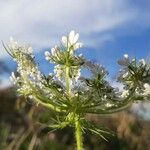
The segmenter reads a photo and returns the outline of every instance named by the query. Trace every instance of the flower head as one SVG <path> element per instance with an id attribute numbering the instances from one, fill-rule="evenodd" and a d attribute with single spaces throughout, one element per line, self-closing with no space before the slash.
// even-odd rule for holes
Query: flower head
<path id="1" fill-rule="evenodd" d="M 63 36 L 62 38 L 62 42 L 64 46 L 68 48 L 68 52 L 71 48 L 73 52 L 75 50 L 77 50 L 75 49 L 81 48 L 83 44 L 79 42 L 77 42 L 79 37 L 79 34 L 78 33 L 74 33 L 76 32 L 72 30 L 69 34 L 68 36 Z"/>
<path id="2" fill-rule="evenodd" d="M 130 64 L 130 60 L 128 55 L 126 54 L 125 53 L 123 59 L 118 60 L 118 64 L 122 66 L 128 66 Z"/>

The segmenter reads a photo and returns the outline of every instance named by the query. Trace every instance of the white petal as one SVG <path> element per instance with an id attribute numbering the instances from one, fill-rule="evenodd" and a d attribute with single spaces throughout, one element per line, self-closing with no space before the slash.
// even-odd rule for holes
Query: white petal
<path id="1" fill-rule="evenodd" d="M 33 51 L 32 47 L 29 47 L 28 50 L 29 53 L 32 53 Z"/>
<path id="2" fill-rule="evenodd" d="M 46 56 L 45 58 L 47 61 L 51 60 L 49 59 L 51 58 Z"/>
<path id="3" fill-rule="evenodd" d="M 11 73 L 12 78 L 16 78 L 14 72 Z"/>
<path id="4" fill-rule="evenodd" d="M 67 45 L 67 37 L 65 36 L 62 37 L 62 42 Z"/>
<path id="5" fill-rule="evenodd" d="M 128 96 L 129 92 L 126 90 L 122 92 L 121 97 L 125 97 Z"/>
<path id="6" fill-rule="evenodd" d="M 50 55 L 49 51 L 45 51 L 45 56 L 49 56 Z"/>
<path id="7" fill-rule="evenodd" d="M 52 76 L 53 74 L 54 73 L 49 73 L 49 76 Z"/>
<path id="8" fill-rule="evenodd" d="M 140 59 L 139 62 L 141 65 L 145 66 L 146 64 L 145 60 L 144 59 Z"/>
<path id="9" fill-rule="evenodd" d="M 124 58 L 128 59 L 127 58 L 129 57 L 128 54 L 124 54 Z"/>
<path id="10" fill-rule="evenodd" d="M 150 85 L 146 83 L 145 85 L 144 83 L 145 91 L 144 93 L 145 95 L 150 94 Z"/>
<path id="11" fill-rule="evenodd" d="M 74 38 L 74 41 L 72 42 L 76 43 L 79 37 L 79 34 L 77 33 Z"/>
<path id="12" fill-rule="evenodd" d="M 69 34 L 69 40 L 70 44 L 74 44 L 75 31 L 72 30 Z"/>
<path id="13" fill-rule="evenodd" d="M 14 42 L 14 40 L 12 36 L 10 38 L 10 42 Z"/>
<path id="14" fill-rule="evenodd" d="M 51 54 L 54 55 L 56 54 L 56 49 L 54 48 L 51 49 Z"/>
<path id="15" fill-rule="evenodd" d="M 11 36 L 10 39 L 10 47 L 14 49 L 17 49 L 18 45 L 18 44 Z"/>
<path id="16" fill-rule="evenodd" d="M 84 54 L 79 54 L 79 57 L 82 57 L 83 55 Z"/>
<path id="17" fill-rule="evenodd" d="M 74 48 L 77 49 L 82 47 L 84 45 L 81 43 L 76 43 Z"/>
<path id="18" fill-rule="evenodd" d="M 12 76 L 10 76 L 10 81 L 13 82 L 14 82 L 14 78 L 13 80 Z"/>

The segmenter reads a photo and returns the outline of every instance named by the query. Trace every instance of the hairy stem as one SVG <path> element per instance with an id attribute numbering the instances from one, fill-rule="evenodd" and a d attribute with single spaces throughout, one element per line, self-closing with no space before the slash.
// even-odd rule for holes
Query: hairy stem
<path id="1" fill-rule="evenodd" d="M 81 127 L 80 120 L 77 119 L 75 122 L 75 134 L 76 140 L 77 150 L 83 150 L 83 142 L 82 131 Z"/>
<path id="2" fill-rule="evenodd" d="M 69 73 L 69 68 L 70 67 L 66 66 L 66 88 L 69 99 L 70 101 L 70 84 L 69 81 L 70 83 L 69 78 L 70 80 Z"/>

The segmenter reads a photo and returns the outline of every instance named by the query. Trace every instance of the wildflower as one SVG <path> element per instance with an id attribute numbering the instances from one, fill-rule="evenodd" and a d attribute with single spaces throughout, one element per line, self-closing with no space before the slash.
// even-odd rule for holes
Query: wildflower
<path id="1" fill-rule="evenodd" d="M 130 63 L 129 56 L 126 54 L 124 54 L 124 58 L 119 60 L 118 59 L 118 64 L 122 66 L 128 66 Z"/>
<path id="2" fill-rule="evenodd" d="M 146 64 L 145 60 L 144 59 L 140 59 L 139 62 L 139 63 L 141 66 L 145 66 Z"/>
<path id="3" fill-rule="evenodd" d="M 127 97 L 129 95 L 129 91 L 128 90 L 124 90 L 121 95 L 122 98 Z"/>
<path id="4" fill-rule="evenodd" d="M 50 57 L 51 55 L 49 51 L 45 51 L 45 59 L 49 61 L 50 59 Z"/>
<path id="5" fill-rule="evenodd" d="M 53 56 L 57 56 L 57 49 L 58 51 L 57 47 L 56 45 L 56 47 L 51 49 L 51 53 Z"/>
<path id="6" fill-rule="evenodd" d="M 65 71 L 66 67 L 62 65 L 56 65 L 54 68 L 54 73 L 59 80 L 65 80 Z M 73 66 L 71 67 L 70 67 L 69 71 L 69 75 L 70 79 L 77 81 L 80 76 L 80 71 L 79 67 Z"/>
<path id="7" fill-rule="evenodd" d="M 146 83 L 144 85 L 145 90 L 144 91 L 144 95 L 146 95 L 150 94 L 150 85 Z"/>
<path id="8" fill-rule="evenodd" d="M 62 42 L 65 47 L 68 47 L 68 52 L 70 49 L 71 48 L 72 48 L 72 52 L 73 51 L 77 49 L 82 47 L 84 45 L 82 43 L 78 42 L 77 43 L 79 36 L 79 34 L 77 33 L 74 32 L 76 31 L 72 31 L 70 32 L 68 38 L 67 36 L 63 36 L 62 38 Z"/>
<path id="9" fill-rule="evenodd" d="M 114 104 L 108 102 L 108 103 L 105 104 L 106 107 L 112 107 Z"/>
<path id="10" fill-rule="evenodd" d="M 56 46 L 49 51 L 45 51 L 45 57 L 50 63 L 54 63 L 54 73 L 47 76 L 42 74 L 39 70 L 37 64 L 34 59 L 33 50 L 31 46 L 25 44 L 21 44 L 17 42 L 12 38 L 10 39 L 10 43 L 8 46 L 4 46 L 8 53 L 12 56 L 14 60 L 17 64 L 17 77 L 13 71 L 10 79 L 17 85 L 19 94 L 28 97 L 36 102 L 37 106 L 40 104 L 45 107 L 57 113 L 58 115 L 56 120 L 54 124 L 48 124 L 48 126 L 54 128 L 54 129 L 59 128 L 58 129 L 70 126 L 75 128 L 75 132 L 77 143 L 78 149 L 82 149 L 82 130 L 89 131 L 97 134 L 104 138 L 103 133 L 109 134 L 107 131 L 100 129 L 89 122 L 86 118 L 86 114 L 108 114 L 123 110 L 130 104 L 137 100 L 140 94 L 140 98 L 144 96 L 143 100 L 149 100 L 150 96 L 150 67 L 144 59 L 141 59 L 139 62 L 135 59 L 130 60 L 129 56 L 125 54 L 122 59 L 118 61 L 122 68 L 119 73 L 118 81 L 123 84 L 123 91 L 117 89 L 111 86 L 107 80 L 108 73 L 103 66 L 92 62 L 87 60 L 81 55 L 76 56 L 76 50 L 82 46 L 82 43 L 78 42 L 79 34 L 71 31 L 68 36 L 62 36 L 62 46 Z M 91 71 L 92 76 L 85 77 L 81 76 L 81 71 L 82 67 Z"/>
<path id="11" fill-rule="evenodd" d="M 15 76 L 14 72 L 13 71 L 10 77 L 10 80 L 15 84 L 17 84 L 20 79 L 20 78 Z"/>

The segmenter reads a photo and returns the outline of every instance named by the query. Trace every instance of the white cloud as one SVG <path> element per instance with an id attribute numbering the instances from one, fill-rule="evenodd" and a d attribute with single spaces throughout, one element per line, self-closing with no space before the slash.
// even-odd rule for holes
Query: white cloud
<path id="1" fill-rule="evenodd" d="M 32 45 L 36 48 L 46 47 L 51 45 L 57 42 L 60 37 L 61 36 L 66 33 L 73 29 L 81 33 L 81 38 L 82 36 L 83 41 L 91 45 L 92 45 L 98 42 L 103 43 L 108 40 L 113 40 L 114 37 L 105 32 L 115 29 L 120 26 L 127 23 L 132 22 L 138 15 L 138 10 L 135 8 L 131 8 L 128 1 L 120 0 L 77 0 L 73 1 L 69 0 L 61 1 L 63 0 L 43 0 L 45 1 L 38 0 L 34 1 L 28 0 L 24 1 L 24 0 L 6 0 L 4 1 L 0 1 L 0 40 L 8 41 L 9 37 L 12 36 L 20 40 L 25 41 L 31 42 Z M 99 34 L 102 33 L 102 35 L 97 40 L 96 38 L 91 41 L 91 37 L 95 34 Z M 0 46 L 1 51 L 0 52 L 0 58 L 6 57 L 6 53 L 2 50 L 2 46 Z"/>

